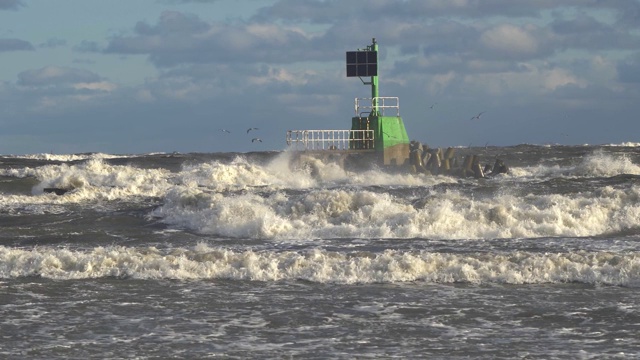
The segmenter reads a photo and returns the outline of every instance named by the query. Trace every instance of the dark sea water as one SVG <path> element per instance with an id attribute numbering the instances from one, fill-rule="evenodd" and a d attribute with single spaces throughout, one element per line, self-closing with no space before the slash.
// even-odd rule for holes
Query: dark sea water
<path id="1" fill-rule="evenodd" d="M 0 156 L 0 359 L 175 358 L 256 358 L 363 359 L 396 358 L 459 359 L 480 358 L 505 359 L 623 359 L 640 357 L 640 150 L 638 143 L 600 146 L 521 146 L 456 149 L 459 157 L 473 152 L 489 165 L 499 157 L 510 167 L 509 173 L 482 179 L 378 171 L 348 173 L 334 164 L 316 163 L 314 170 L 289 168 L 289 152 L 119 155 L 100 154 Z M 45 188 L 73 189 L 63 195 L 44 192 Z"/>

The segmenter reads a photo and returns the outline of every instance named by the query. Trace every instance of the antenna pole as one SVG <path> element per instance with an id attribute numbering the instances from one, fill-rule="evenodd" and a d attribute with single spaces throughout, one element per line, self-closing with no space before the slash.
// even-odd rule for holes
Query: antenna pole
<path id="1" fill-rule="evenodd" d="M 379 116 L 378 105 L 379 90 L 378 89 L 378 76 L 371 76 L 371 82 L 372 106 L 373 116 Z M 378 49 L 378 45 L 374 37 L 372 40 L 372 45 L 369 47 L 370 51 L 374 51 L 377 53 Z M 378 63 L 379 65 L 379 60 Z"/>

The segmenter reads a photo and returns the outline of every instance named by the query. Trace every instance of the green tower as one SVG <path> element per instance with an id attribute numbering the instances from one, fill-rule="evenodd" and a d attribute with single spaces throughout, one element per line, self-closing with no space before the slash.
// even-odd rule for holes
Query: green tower
<path id="1" fill-rule="evenodd" d="M 347 52 L 347 77 L 358 77 L 366 85 L 371 85 L 371 98 L 355 98 L 355 115 L 352 119 L 351 133 L 355 136 L 367 136 L 362 134 L 367 134 L 371 132 L 360 130 L 373 130 L 373 139 L 362 139 L 354 138 L 350 145 L 353 150 L 368 150 L 373 149 L 378 155 L 379 162 L 383 165 L 402 165 L 408 163 L 410 150 L 410 142 L 402 119 L 399 112 L 399 99 L 395 97 L 380 97 L 378 86 L 378 46 L 374 37 L 372 44 L 361 50 Z M 370 81 L 364 81 L 362 77 L 370 77 Z"/>

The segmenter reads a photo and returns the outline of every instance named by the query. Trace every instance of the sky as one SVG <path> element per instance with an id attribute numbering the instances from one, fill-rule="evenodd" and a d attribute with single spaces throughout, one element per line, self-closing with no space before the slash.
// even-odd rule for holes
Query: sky
<path id="1" fill-rule="evenodd" d="M 81 153 L 141 154 L 159 152 L 239 152 L 285 150 L 286 130 L 323 129 L 349 130 L 354 112 L 354 99 L 371 97 L 371 89 L 358 78 L 346 77 L 345 52 L 365 48 L 375 38 L 379 46 L 379 96 L 399 97 L 400 111 L 410 138 L 433 147 L 535 144 L 614 144 L 640 142 L 640 0 L 631 0 L 245 0 L 0 0 L 0 154 Z"/>

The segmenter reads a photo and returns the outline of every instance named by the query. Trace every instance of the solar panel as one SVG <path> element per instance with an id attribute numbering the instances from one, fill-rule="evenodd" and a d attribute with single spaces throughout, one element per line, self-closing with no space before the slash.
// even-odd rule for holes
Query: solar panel
<path id="1" fill-rule="evenodd" d="M 348 51 L 346 54 L 346 63 L 347 77 L 362 77 L 377 76 L 377 51 Z"/>

